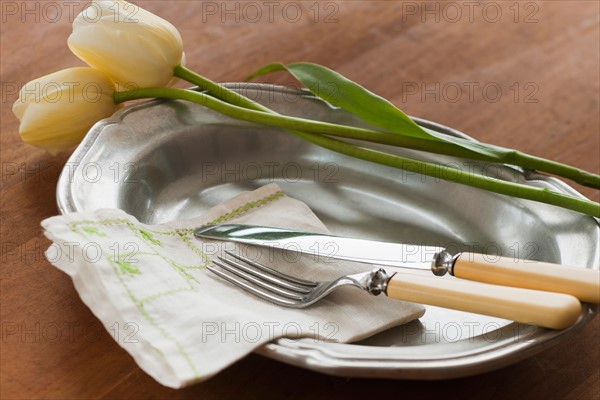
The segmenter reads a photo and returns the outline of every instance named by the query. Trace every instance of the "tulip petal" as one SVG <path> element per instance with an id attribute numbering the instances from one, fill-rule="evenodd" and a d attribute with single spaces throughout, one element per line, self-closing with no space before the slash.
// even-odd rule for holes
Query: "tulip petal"
<path id="1" fill-rule="evenodd" d="M 100 71 L 87 67 L 80 67 L 63 70 L 40 78 L 27 83 L 23 88 L 20 96 L 13 106 L 13 111 L 20 121 L 19 133 L 24 141 L 35 146 L 43 148 L 53 154 L 61 150 L 79 143 L 94 123 L 111 115 L 117 108 L 113 98 L 114 88 L 111 81 Z"/>
<path id="2" fill-rule="evenodd" d="M 73 24 L 73 31 L 68 40 L 68 45 L 75 55 L 90 65 L 103 71 L 116 83 L 121 87 L 161 87 L 169 85 L 173 78 L 173 69 L 182 63 L 183 47 L 181 36 L 175 27 L 167 21 L 135 5 L 122 1 L 93 1 L 89 8 L 78 15 Z"/>

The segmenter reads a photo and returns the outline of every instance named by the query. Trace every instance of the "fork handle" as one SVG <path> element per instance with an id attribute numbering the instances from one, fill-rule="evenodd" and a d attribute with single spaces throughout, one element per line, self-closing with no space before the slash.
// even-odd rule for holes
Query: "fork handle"
<path id="1" fill-rule="evenodd" d="M 581 305 L 578 299 L 572 295 L 488 284 L 456 279 L 445 279 L 434 277 L 397 273 L 388 281 L 386 293 L 391 298 L 492 316 L 553 329 L 564 329 L 575 323 L 581 313 Z"/>
<path id="2" fill-rule="evenodd" d="M 597 304 L 600 303 L 600 271 L 596 270 L 527 260 L 517 260 L 505 257 L 492 258 L 480 254 L 470 253 L 461 253 L 454 263 L 451 273 L 457 277 L 470 280 L 500 285 L 571 294 L 583 301 Z"/>

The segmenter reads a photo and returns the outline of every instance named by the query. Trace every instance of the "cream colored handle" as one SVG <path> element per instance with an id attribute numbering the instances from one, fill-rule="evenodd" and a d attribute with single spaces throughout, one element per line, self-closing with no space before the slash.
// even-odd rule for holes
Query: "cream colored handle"
<path id="1" fill-rule="evenodd" d="M 396 274 L 389 280 L 386 293 L 389 297 L 408 301 L 503 318 L 519 322 L 555 329 L 564 329 L 575 323 L 581 313 L 581 305 L 577 298 L 571 295 L 487 284 L 457 279 L 446 279 L 435 277 L 406 274 Z"/>
<path id="2" fill-rule="evenodd" d="M 585 302 L 600 304 L 600 271 L 584 268 L 564 266 L 555 264 L 525 260 L 519 260 L 503 257 L 486 256 L 474 253 L 462 253 L 454 263 L 453 275 L 460 278 L 493 284 L 547 291 L 570 294 Z"/>

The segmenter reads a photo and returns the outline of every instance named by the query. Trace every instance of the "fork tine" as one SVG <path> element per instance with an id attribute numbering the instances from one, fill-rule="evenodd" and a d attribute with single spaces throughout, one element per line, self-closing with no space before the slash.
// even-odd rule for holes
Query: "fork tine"
<path id="1" fill-rule="evenodd" d="M 259 289 L 229 274 L 210 266 L 205 267 L 211 272 L 219 276 L 229 282 L 263 299 L 279 305 L 294 308 L 303 308 L 307 306 L 303 303 L 287 299 L 284 299 L 267 292 Z"/>
<path id="2" fill-rule="evenodd" d="M 261 279 L 246 271 L 242 268 L 238 268 L 240 264 L 218 257 L 222 261 L 213 260 L 213 263 L 218 266 L 237 276 L 262 288 L 296 301 L 301 301 L 304 296 L 296 291 L 294 292 L 275 285 Z"/>
<path id="3" fill-rule="evenodd" d="M 294 284 L 281 278 L 271 275 L 270 271 L 266 271 L 263 269 L 255 269 L 235 261 L 218 256 L 219 260 L 237 269 L 242 270 L 251 275 L 266 282 L 269 282 L 279 287 L 291 290 L 295 292 L 306 294 L 312 289 L 312 286 L 307 287 L 306 285 Z M 256 263 L 251 263 L 253 267 L 263 265 Z M 242 257 L 242 261 L 246 262 L 246 260 Z"/>
<path id="4" fill-rule="evenodd" d="M 314 287 L 318 285 L 318 282 L 311 281 L 300 279 L 273 269 L 242 256 L 228 250 L 225 250 L 225 253 L 256 268 L 265 272 L 269 274 L 269 275 L 273 275 L 286 281 L 297 284 L 303 286 Z"/>

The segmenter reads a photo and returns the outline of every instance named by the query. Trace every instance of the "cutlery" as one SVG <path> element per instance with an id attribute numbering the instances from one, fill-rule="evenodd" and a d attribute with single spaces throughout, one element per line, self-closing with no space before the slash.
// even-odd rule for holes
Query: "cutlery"
<path id="1" fill-rule="evenodd" d="M 229 251 L 224 252 L 240 262 L 237 262 L 220 256 L 212 262 L 221 269 L 210 266 L 207 269 L 233 284 L 265 300 L 281 306 L 293 308 L 305 308 L 322 299 L 336 289 L 345 286 L 353 286 L 364 290 L 373 295 L 385 294 L 391 298 L 503 318 L 523 323 L 555 329 L 564 329 L 574 324 L 581 313 L 581 303 L 571 295 L 458 280 L 438 279 L 432 277 L 407 274 L 389 274 L 381 267 L 368 272 L 342 276 L 330 282 L 315 282 L 296 278 L 280 272 Z"/>
<path id="2" fill-rule="evenodd" d="M 600 271 L 596 270 L 534 261 L 491 256 L 468 252 L 451 255 L 446 248 L 382 242 L 260 226 L 229 224 L 203 226 L 195 230 L 195 236 L 199 238 L 222 240 L 280 249 L 323 257 L 327 259 L 339 259 L 378 265 L 412 269 L 429 270 L 438 277 L 448 273 L 459 278 L 498 285 L 570 294 L 585 302 L 600 304 Z"/>

